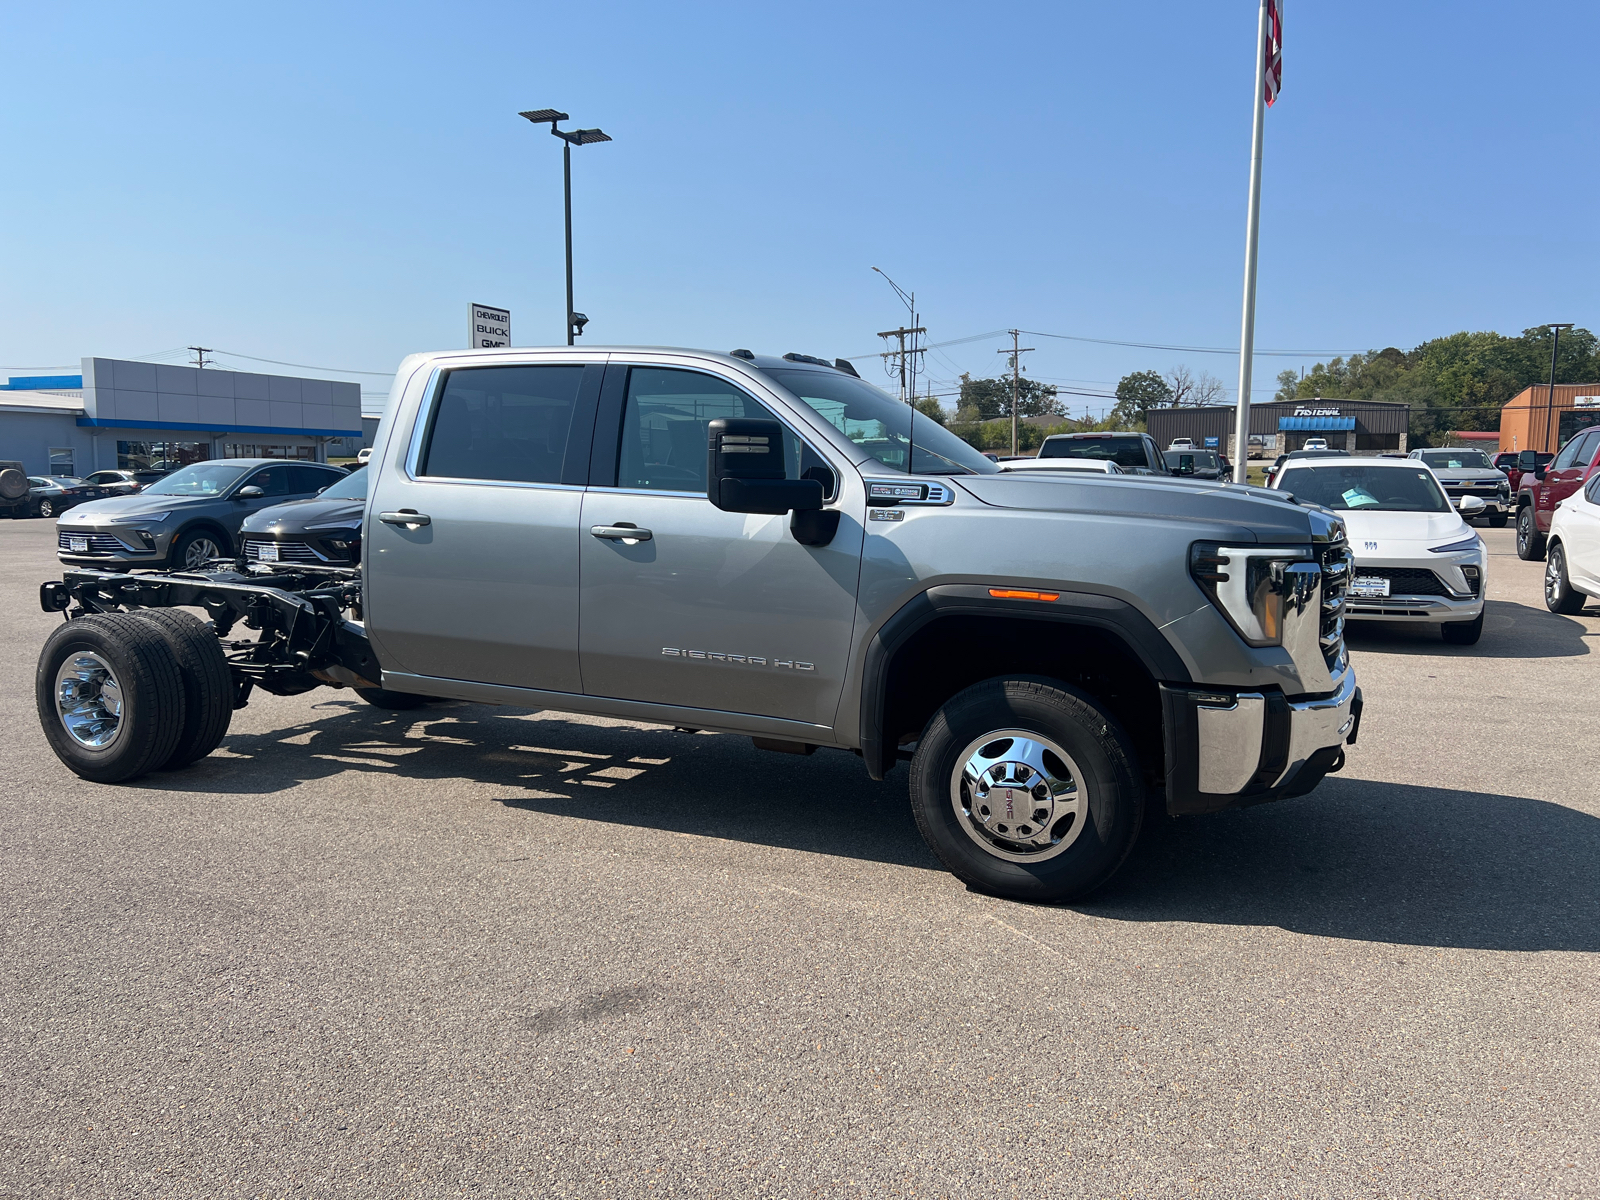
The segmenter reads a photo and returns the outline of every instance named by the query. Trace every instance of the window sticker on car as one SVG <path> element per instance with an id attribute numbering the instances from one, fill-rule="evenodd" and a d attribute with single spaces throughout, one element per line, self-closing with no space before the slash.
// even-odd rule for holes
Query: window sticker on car
<path id="1" fill-rule="evenodd" d="M 1348 507 L 1355 508 L 1379 504 L 1378 499 L 1362 488 L 1352 488 L 1342 493 L 1342 497 Z"/>

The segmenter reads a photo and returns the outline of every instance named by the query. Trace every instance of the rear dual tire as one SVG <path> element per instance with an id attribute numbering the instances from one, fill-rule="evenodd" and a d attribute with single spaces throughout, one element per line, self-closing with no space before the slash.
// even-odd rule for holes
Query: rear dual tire
<path id="1" fill-rule="evenodd" d="M 1131 742 L 1115 720 L 1090 696 L 1055 680 L 1022 677 L 984 681 L 958 694 L 935 715 L 922 736 L 911 766 L 911 801 L 919 832 L 947 869 L 975 889 L 1023 902 L 1058 903 L 1081 898 L 1107 882 L 1134 848 L 1143 819 L 1146 801 Z"/>
<path id="2" fill-rule="evenodd" d="M 45 737 L 60 760 L 79 777 L 101 783 L 125 783 L 156 770 L 181 768 L 214 750 L 226 732 L 232 714 L 232 679 L 218 641 L 205 624 L 190 614 L 166 610 L 141 610 L 133 613 L 92 615 L 69 621 L 47 639 L 36 670 L 36 703 Z"/>

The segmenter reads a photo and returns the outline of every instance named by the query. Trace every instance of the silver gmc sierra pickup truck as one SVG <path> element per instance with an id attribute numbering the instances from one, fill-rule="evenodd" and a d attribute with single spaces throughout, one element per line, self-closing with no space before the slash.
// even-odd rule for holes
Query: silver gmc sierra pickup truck
<path id="1" fill-rule="evenodd" d="M 762 749 L 804 755 L 823 748 L 857 753 L 874 780 L 907 759 L 912 811 L 932 851 L 964 882 L 999 895 L 1042 902 L 1077 898 L 1111 878 L 1134 844 L 1151 797 L 1179 816 L 1301 795 L 1342 766 L 1362 705 L 1342 639 L 1348 560 L 1341 521 L 1284 493 L 1174 478 L 1005 472 L 936 423 L 860 380 L 846 360 L 646 348 L 563 348 L 417 354 L 402 363 L 372 451 L 362 561 L 357 567 L 215 561 L 196 571 L 131 574 L 80 568 L 41 586 L 42 607 L 67 615 L 40 656 L 36 696 L 44 731 L 63 762 L 85 778 L 113 783 L 209 754 L 254 689 L 287 696 L 319 686 L 349 687 L 376 705 L 408 708 L 434 697 L 575 711 L 748 736 Z"/>

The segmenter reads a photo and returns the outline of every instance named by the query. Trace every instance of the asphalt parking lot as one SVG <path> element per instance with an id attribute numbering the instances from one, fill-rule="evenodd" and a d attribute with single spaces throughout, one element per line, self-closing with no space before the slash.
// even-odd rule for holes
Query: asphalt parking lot
<path id="1" fill-rule="evenodd" d="M 56 620 L 37 609 L 36 584 L 56 572 L 51 521 L 0 523 L 0 1198 L 361 1196 L 1544 1197 L 1600 1193 L 1600 606 L 1572 619 L 1544 611 L 1538 565 L 1516 560 L 1510 530 L 1481 530 L 1493 552 L 1487 632 L 1478 647 L 1445 647 L 1435 633 L 1356 632 L 1351 643 L 1368 708 L 1347 768 L 1305 799 L 1157 827 L 1108 891 L 1072 908 L 1032 908 L 967 892 L 922 847 L 905 802 L 905 767 L 874 785 L 852 755 L 766 755 L 740 739 L 538 711 L 444 704 L 405 714 L 376 710 L 335 691 L 251 701 L 218 754 L 184 772 L 117 787 L 83 784 L 57 763 L 37 729 L 32 680 L 36 650 Z"/>

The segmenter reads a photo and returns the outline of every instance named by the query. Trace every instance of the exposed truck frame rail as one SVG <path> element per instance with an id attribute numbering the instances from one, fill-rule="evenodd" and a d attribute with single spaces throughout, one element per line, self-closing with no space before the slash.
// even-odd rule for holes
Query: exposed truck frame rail
<path id="1" fill-rule="evenodd" d="M 224 650 L 235 688 L 234 708 L 244 707 L 254 687 L 276 695 L 296 695 L 322 685 L 380 688 L 381 670 L 361 623 L 361 582 L 359 570 L 334 568 L 291 568 L 247 574 L 231 570 L 201 572 L 132 574 L 85 570 L 66 571 L 62 580 L 44 582 L 39 590 L 42 609 L 65 613 L 69 619 L 92 614 L 123 613 L 140 609 L 199 608 L 207 614 Z M 240 623 L 258 636 L 232 640 L 228 637 Z"/>

